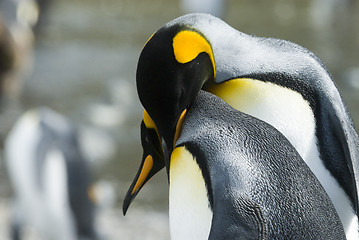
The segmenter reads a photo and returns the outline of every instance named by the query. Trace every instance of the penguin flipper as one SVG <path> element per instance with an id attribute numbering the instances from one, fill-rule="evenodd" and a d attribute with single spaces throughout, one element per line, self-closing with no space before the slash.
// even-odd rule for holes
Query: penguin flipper
<path id="1" fill-rule="evenodd" d="M 345 161 L 344 164 L 348 166 L 349 171 L 342 174 L 343 177 L 346 182 L 346 187 L 351 189 L 347 190 L 349 195 L 352 199 L 354 203 L 354 208 L 358 216 L 359 210 L 359 139 L 358 135 L 355 130 L 353 124 L 346 121 L 343 124 L 343 119 L 340 119 L 338 114 L 332 114 L 332 121 L 335 125 L 330 129 L 334 129 L 333 131 L 340 143 L 339 146 L 343 149 Z"/>
<path id="2" fill-rule="evenodd" d="M 243 239 L 264 240 L 268 239 L 268 227 L 260 206 L 255 202 L 248 198 L 242 197 L 241 196 L 236 198 L 229 197 L 224 199 L 220 199 L 220 204 L 214 204 L 212 226 L 209 237 L 209 240 L 220 239 Z"/>

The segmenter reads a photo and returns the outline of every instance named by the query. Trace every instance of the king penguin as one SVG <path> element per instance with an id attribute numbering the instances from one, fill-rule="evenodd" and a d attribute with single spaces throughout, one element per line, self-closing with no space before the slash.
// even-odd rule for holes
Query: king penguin
<path id="1" fill-rule="evenodd" d="M 303 160 L 287 139 L 278 131 L 270 125 L 249 115 L 240 112 L 232 108 L 222 100 L 210 93 L 201 90 L 184 114 L 179 119 L 176 130 L 179 137 L 174 146 L 169 158 L 164 157 L 169 170 L 169 209 L 171 240 L 192 239 L 329 239 L 346 239 L 343 227 L 334 207 L 325 191 Z M 156 125 L 158 130 L 163 128 L 159 125 Z M 157 111 L 162 112 L 160 107 Z"/>
<path id="2" fill-rule="evenodd" d="M 180 136 L 170 158 L 170 222 L 172 239 L 345 239 L 344 230 L 336 211 L 324 189 L 288 140 L 279 132 L 267 123 L 233 109 L 220 99 L 209 93 L 201 91 L 189 108 L 182 125 Z"/>
<path id="3" fill-rule="evenodd" d="M 15 194 L 12 224 L 11 239 L 16 240 L 23 239 L 22 230 L 26 227 L 42 239 L 65 240 L 80 240 L 84 239 L 93 240 L 97 239 L 97 232 L 94 225 L 95 217 L 94 205 L 91 200 L 88 193 L 90 185 L 90 174 L 88 166 L 80 148 L 77 129 L 65 118 L 59 114 L 47 108 L 37 108 L 28 111 L 22 115 L 11 130 L 5 142 L 5 160 L 10 180 Z"/>
<path id="4" fill-rule="evenodd" d="M 325 65 L 310 51 L 290 41 L 252 36 L 238 31 L 219 19 L 207 14 L 187 14 L 164 25 L 149 39 L 141 53 L 137 69 L 137 87 L 141 103 L 156 124 L 172 131 L 157 129 L 160 137 L 155 145 L 161 145 L 165 161 L 152 159 L 152 165 L 158 168 L 170 162 L 165 160 L 170 156 L 176 139 L 174 135 L 179 116 L 190 106 L 191 101 L 200 89 L 214 93 L 236 109 L 265 121 L 281 132 L 291 143 L 324 187 L 334 205 L 343 224 L 348 239 L 359 239 L 358 231 L 359 139 L 345 105 Z M 125 200 L 124 211 L 144 183 L 149 180 L 148 173 L 155 174 L 150 168 L 144 171 L 140 168 L 138 176 L 142 177 L 142 183 L 137 185 L 136 191 L 129 191 Z M 159 106 L 162 110 L 161 114 L 151 114 L 153 106 Z M 149 88 L 157 88 L 160 94 L 152 95 L 146 92 Z M 151 153 L 146 149 L 144 155 Z"/>

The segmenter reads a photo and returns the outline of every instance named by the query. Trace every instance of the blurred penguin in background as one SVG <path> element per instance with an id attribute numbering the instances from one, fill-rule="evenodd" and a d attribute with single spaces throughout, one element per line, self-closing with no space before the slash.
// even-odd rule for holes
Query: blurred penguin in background
<path id="1" fill-rule="evenodd" d="M 46 108 L 41 108 L 28 111 L 15 123 L 5 142 L 5 159 L 10 180 L 12 184 L 15 196 L 13 217 L 11 227 L 11 239 L 16 240 L 23 239 L 21 231 L 26 226 L 42 239 L 57 240 L 90 240 L 97 239 L 97 234 L 94 227 L 94 206 L 89 198 L 90 176 L 88 167 L 79 146 L 77 130 L 62 116 Z"/>

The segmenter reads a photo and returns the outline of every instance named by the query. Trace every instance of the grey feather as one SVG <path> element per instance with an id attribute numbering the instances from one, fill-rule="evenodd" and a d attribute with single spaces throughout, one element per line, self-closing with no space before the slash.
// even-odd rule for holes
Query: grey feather
<path id="1" fill-rule="evenodd" d="M 191 106 L 183 126 L 181 135 L 176 146 L 185 146 L 195 157 L 204 177 L 213 214 L 213 218 L 210 239 L 345 239 L 345 235 L 342 225 L 336 212 L 324 189 L 288 140 L 279 132 L 267 123 L 233 109 L 223 101 L 214 95 L 202 91 Z"/>

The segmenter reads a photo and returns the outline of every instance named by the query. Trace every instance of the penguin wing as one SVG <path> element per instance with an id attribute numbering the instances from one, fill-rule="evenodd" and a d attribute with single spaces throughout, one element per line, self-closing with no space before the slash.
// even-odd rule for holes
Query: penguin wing
<path id="1" fill-rule="evenodd" d="M 263 240 L 268 239 L 268 228 L 261 208 L 258 204 L 246 197 L 223 197 L 227 194 L 217 194 L 218 197 L 221 204 L 214 205 L 213 212 L 212 226 L 209 237 L 210 240 L 219 239 L 248 239 Z"/>
<path id="2" fill-rule="evenodd" d="M 343 115 L 339 114 L 331 114 L 332 121 L 333 125 L 331 129 L 339 142 L 336 147 L 332 148 L 333 149 L 341 148 L 344 154 L 343 158 L 344 158 L 343 162 L 348 168 L 350 172 L 343 172 L 342 177 L 344 181 L 344 187 L 348 194 L 352 199 L 354 203 L 354 208 L 358 215 L 359 201 L 358 191 L 359 189 L 359 138 L 356 132 L 352 123 L 344 120 L 339 116 L 348 116 L 348 114 Z"/>

